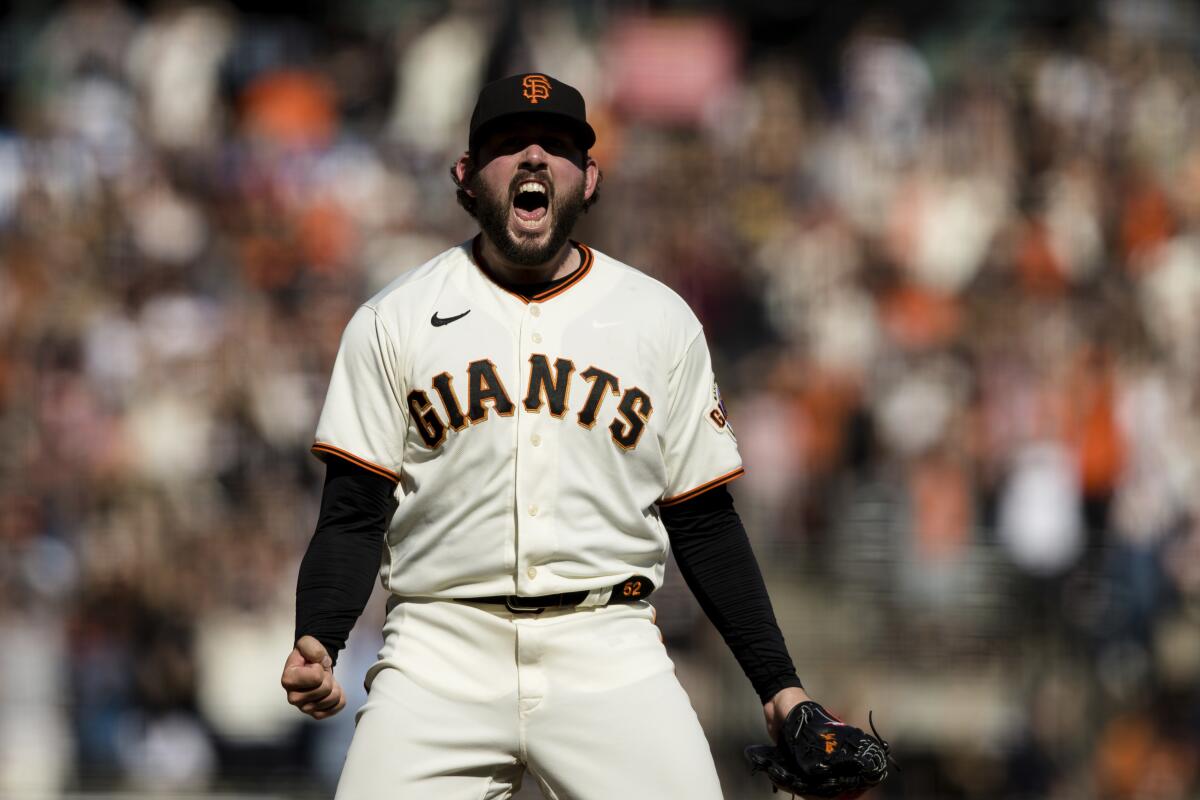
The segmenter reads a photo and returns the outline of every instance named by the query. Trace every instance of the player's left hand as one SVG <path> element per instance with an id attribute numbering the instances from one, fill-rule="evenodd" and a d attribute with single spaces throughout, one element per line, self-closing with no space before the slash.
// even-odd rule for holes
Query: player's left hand
<path id="1" fill-rule="evenodd" d="M 791 705 L 785 716 L 780 716 L 781 710 L 789 705 L 792 697 L 785 699 L 778 696 L 764 707 L 775 744 L 749 746 L 745 752 L 754 772 L 765 771 L 776 788 L 807 798 L 855 798 L 882 782 L 887 776 L 889 746 L 886 742 L 838 719 L 810 698 Z"/>
<path id="2" fill-rule="evenodd" d="M 286 691 L 288 702 L 315 719 L 319 720 L 335 715 L 345 706 L 345 695 L 333 673 L 332 659 L 322 644 L 314 636 L 302 636 L 286 660 L 280 683 Z"/>

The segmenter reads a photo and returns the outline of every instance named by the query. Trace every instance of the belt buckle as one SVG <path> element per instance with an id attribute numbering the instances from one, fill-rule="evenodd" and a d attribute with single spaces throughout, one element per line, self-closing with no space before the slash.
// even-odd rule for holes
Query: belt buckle
<path id="1" fill-rule="evenodd" d="M 516 601 L 521 601 L 520 597 L 516 595 L 505 596 L 504 604 L 507 610 L 513 613 L 523 613 L 540 614 L 545 610 L 545 606 L 521 606 L 513 603 Z"/>

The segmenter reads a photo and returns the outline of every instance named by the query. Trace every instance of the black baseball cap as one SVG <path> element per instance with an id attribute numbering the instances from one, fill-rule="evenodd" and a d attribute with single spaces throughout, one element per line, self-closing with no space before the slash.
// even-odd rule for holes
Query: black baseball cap
<path id="1" fill-rule="evenodd" d="M 507 77 L 485 85 L 480 93 L 470 121 L 469 149 L 474 153 L 486 128 L 499 120 L 535 114 L 557 119 L 573 130 L 580 148 L 586 150 L 595 144 L 595 133 L 586 120 L 585 102 L 580 92 L 571 86 L 543 73 L 526 73 Z"/>

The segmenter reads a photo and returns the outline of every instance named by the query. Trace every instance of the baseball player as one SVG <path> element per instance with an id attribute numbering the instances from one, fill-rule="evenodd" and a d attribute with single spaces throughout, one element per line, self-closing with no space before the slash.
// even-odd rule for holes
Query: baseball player
<path id="1" fill-rule="evenodd" d="M 479 222 L 480 234 L 397 278 L 358 309 L 344 332 L 312 450 L 328 467 L 317 527 L 299 571 L 295 646 L 281 679 L 290 702 L 318 720 L 339 712 L 346 700 L 332 667 L 379 574 L 389 598 L 383 649 L 365 677 L 368 692 L 338 786 L 338 798 L 473 800 L 509 797 L 530 774 L 548 798 L 607 799 L 630 792 L 653 798 L 721 798 L 710 749 L 663 646 L 649 597 L 662 580 L 669 545 L 691 590 L 736 655 L 762 701 L 772 736 L 795 709 L 811 704 L 787 653 L 751 550 L 725 485 L 743 473 L 736 441 L 722 406 L 700 322 L 677 294 L 631 267 L 568 237 L 577 218 L 595 200 L 601 173 L 588 151 L 595 141 L 580 93 L 549 75 L 526 73 L 484 86 L 471 119 L 468 149 L 451 168 L 461 204 Z"/>

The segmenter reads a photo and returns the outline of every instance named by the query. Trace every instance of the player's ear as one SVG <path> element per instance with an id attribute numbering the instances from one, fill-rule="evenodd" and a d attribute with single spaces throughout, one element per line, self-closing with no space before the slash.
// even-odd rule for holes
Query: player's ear
<path id="1" fill-rule="evenodd" d="M 469 189 L 467 185 L 470 180 L 474 167 L 470 152 L 466 150 L 458 159 L 453 167 L 455 176 L 460 188 L 470 196 L 474 197 L 474 193 Z"/>
<path id="2" fill-rule="evenodd" d="M 595 192 L 600 180 L 600 172 L 597 162 L 592 158 L 589 155 L 586 160 L 585 169 L 585 186 L 584 201 L 590 199 Z"/>

